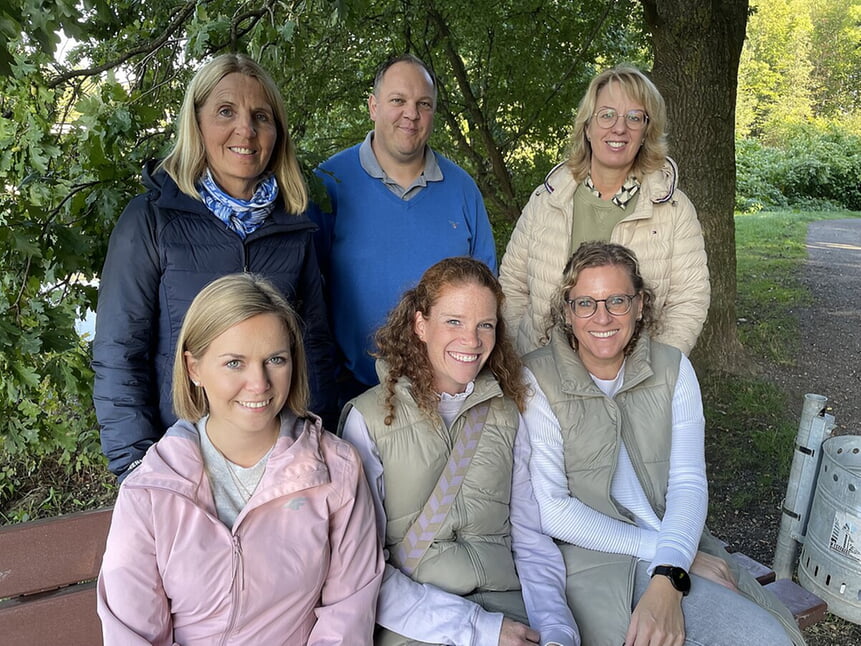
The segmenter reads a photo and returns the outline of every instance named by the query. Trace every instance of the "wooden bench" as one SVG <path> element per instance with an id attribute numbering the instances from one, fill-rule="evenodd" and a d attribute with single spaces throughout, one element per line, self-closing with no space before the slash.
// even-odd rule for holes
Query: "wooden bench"
<path id="1" fill-rule="evenodd" d="M 0 600 L 0 632 L 0 642 L 6 646 L 37 646 L 59 644 L 66 646 L 97 646 L 102 644 L 101 627 L 96 611 L 95 579 L 98 575 L 111 518 L 111 508 L 24 523 L 0 528 Z"/>
<path id="2" fill-rule="evenodd" d="M 111 509 L 102 509 L 0 528 L 0 600 L 0 628 L 0 639 L 4 646 L 44 646 L 61 643 L 65 646 L 98 646 L 102 644 L 100 623 L 96 613 L 95 579 L 98 575 L 111 517 Z M 775 580 L 774 571 L 742 553 L 735 552 L 727 545 L 733 557 L 763 585 L 774 592 L 794 615 L 802 630 L 824 618 L 828 606 L 822 599 L 788 579 Z"/>
<path id="3" fill-rule="evenodd" d="M 777 579 L 773 570 L 742 553 L 734 552 L 727 546 L 732 556 L 741 566 L 752 574 L 760 584 L 774 593 L 792 613 L 802 630 L 824 619 L 827 609 L 826 601 L 789 579 Z"/>

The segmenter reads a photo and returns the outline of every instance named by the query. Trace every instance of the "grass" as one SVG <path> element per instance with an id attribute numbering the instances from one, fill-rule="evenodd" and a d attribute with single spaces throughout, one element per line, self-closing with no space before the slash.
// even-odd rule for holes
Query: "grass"
<path id="1" fill-rule="evenodd" d="M 800 270 L 807 256 L 805 243 L 808 224 L 813 221 L 861 216 L 861 214 L 845 211 L 829 212 L 772 211 L 753 214 L 736 215 L 737 291 L 737 309 L 739 320 L 739 337 L 745 347 L 755 356 L 780 366 L 792 365 L 799 348 L 799 331 L 795 309 L 811 305 L 812 297 L 800 281 Z"/>
<path id="2" fill-rule="evenodd" d="M 705 376 L 701 384 L 706 418 L 706 447 L 711 488 L 727 494 L 714 499 L 711 515 L 717 517 L 748 506 L 767 497 L 780 496 L 788 475 L 798 421 L 793 412 L 799 402 L 789 402 L 785 393 L 766 378 L 721 374 Z M 756 360 L 778 370 L 793 368 L 800 345 L 797 309 L 812 304 L 812 296 L 801 281 L 801 270 L 806 257 L 805 245 L 807 226 L 811 221 L 861 216 L 851 212 L 820 212 L 775 211 L 736 215 L 737 287 L 737 309 L 740 341 Z"/>

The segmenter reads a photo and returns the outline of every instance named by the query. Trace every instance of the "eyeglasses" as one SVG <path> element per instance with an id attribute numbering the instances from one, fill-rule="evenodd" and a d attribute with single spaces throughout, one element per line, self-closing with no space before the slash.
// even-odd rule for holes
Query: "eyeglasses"
<path id="1" fill-rule="evenodd" d="M 566 303 L 570 308 L 573 314 L 579 318 L 588 318 L 594 315 L 597 310 L 598 304 L 603 302 L 608 313 L 614 316 L 621 316 L 627 314 L 631 310 L 632 302 L 638 295 L 619 294 L 615 295 L 611 295 L 604 299 L 595 299 L 589 296 L 584 296 L 573 299 L 566 299 Z"/>
<path id="2" fill-rule="evenodd" d="M 649 116 L 642 110 L 631 110 L 623 115 L 624 117 L 626 126 L 631 130 L 639 131 L 643 129 L 649 120 Z M 617 122 L 620 115 L 615 109 L 609 108 L 602 108 L 593 114 L 599 127 L 603 129 L 608 129 L 613 127 Z"/>

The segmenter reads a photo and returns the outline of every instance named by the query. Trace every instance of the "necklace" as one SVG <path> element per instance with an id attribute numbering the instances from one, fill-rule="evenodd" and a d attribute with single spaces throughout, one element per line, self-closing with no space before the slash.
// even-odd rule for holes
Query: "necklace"
<path id="1" fill-rule="evenodd" d="M 236 466 L 233 462 L 229 461 L 219 449 L 219 454 L 224 462 L 225 466 L 232 481 L 239 492 L 244 504 L 247 504 L 254 491 L 262 478 L 262 470 L 260 473 L 254 480 L 254 485 L 250 491 L 243 483 L 241 479 L 237 474 L 235 470 Z M 268 457 L 268 453 L 263 457 Z"/>
<path id="2" fill-rule="evenodd" d="M 217 452 L 224 464 L 230 478 L 241 498 L 243 502 L 243 507 L 248 502 L 261 481 L 265 469 L 265 465 L 274 447 L 274 443 L 259 460 L 255 464 L 248 468 L 244 468 L 234 463 L 227 458 L 221 450 L 215 447 Z"/>

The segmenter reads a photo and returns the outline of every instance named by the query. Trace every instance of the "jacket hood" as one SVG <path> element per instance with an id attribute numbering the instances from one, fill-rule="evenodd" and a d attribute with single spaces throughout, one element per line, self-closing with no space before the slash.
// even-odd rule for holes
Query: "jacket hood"
<path id="1" fill-rule="evenodd" d="M 676 190 L 678 182 L 678 166 L 672 158 L 666 157 L 665 162 L 661 169 L 647 175 L 643 180 L 642 187 L 648 192 L 650 200 L 655 204 L 665 203 L 671 200 Z M 552 168 L 547 174 L 543 183 L 543 189 L 552 194 L 565 187 L 571 187 L 572 192 L 577 183 L 573 177 L 567 165 L 567 161 L 563 161 Z M 562 191 L 566 196 L 563 200 L 567 199 L 568 191 Z"/>
<path id="2" fill-rule="evenodd" d="M 161 191 L 165 178 L 170 177 L 162 170 L 157 170 L 158 166 L 162 161 L 154 159 L 146 161 L 142 170 L 142 182 L 147 189 Z"/>

